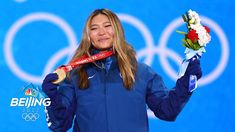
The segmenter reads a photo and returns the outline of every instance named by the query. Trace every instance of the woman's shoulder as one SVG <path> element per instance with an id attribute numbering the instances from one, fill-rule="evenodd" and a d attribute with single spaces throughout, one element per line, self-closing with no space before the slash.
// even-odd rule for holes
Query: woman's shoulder
<path id="1" fill-rule="evenodd" d="M 152 67 L 142 62 L 138 62 L 137 68 L 137 72 L 143 75 L 145 74 L 148 75 L 152 75 L 156 74 L 156 73 Z"/>
<path id="2" fill-rule="evenodd" d="M 142 68 L 146 68 L 150 67 L 150 66 L 142 62 L 138 62 L 138 67 Z"/>

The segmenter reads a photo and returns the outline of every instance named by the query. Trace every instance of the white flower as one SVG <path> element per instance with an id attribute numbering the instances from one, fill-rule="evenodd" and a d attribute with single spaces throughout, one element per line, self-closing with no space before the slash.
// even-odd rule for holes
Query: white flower
<path id="1" fill-rule="evenodd" d="M 198 14 L 199 13 L 197 13 L 194 11 L 191 10 L 191 8 L 188 12 L 189 19 L 191 19 L 188 21 L 192 20 L 190 21 L 194 23 L 190 23 L 190 25 L 189 25 L 191 29 L 195 30 L 198 35 L 198 42 L 200 46 L 206 46 L 207 42 L 208 44 L 211 39 L 211 36 L 207 33 L 206 29 L 202 26 L 200 22 L 201 22 L 201 20 Z"/>
<path id="2" fill-rule="evenodd" d="M 200 46 L 206 46 L 206 44 L 210 42 L 211 38 L 211 36 L 207 33 L 204 35 L 199 35 L 199 39 L 198 42 Z"/>
<path id="3" fill-rule="evenodd" d="M 198 42 L 200 46 L 206 46 L 207 42 L 208 44 L 211 39 L 211 36 L 207 33 L 206 29 L 201 25 L 194 29 L 195 31 L 196 29 L 196 33 L 198 34 Z"/>
<path id="4" fill-rule="evenodd" d="M 190 28 L 195 30 L 199 29 L 201 25 L 199 24 L 194 25 L 196 24 L 190 24 Z"/>
<path id="5" fill-rule="evenodd" d="M 194 24 L 197 24 L 195 25 L 200 24 L 201 20 L 198 14 L 199 13 L 197 13 L 194 11 L 191 10 L 191 8 L 188 12 L 189 19 L 194 21 L 193 25 Z"/>

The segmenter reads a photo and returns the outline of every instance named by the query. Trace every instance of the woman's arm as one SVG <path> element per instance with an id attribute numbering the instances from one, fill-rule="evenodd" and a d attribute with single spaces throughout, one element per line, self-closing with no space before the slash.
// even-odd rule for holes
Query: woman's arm
<path id="1" fill-rule="evenodd" d="M 71 85 L 69 80 L 65 80 L 61 83 L 58 85 L 52 83 L 52 80 L 55 80 L 57 77 L 57 75 L 53 74 L 49 74 L 44 80 L 43 84 L 42 85 L 43 91 L 50 97 L 51 101 L 51 105 L 45 108 L 46 116 L 47 123 L 49 128 L 53 131 L 66 131 L 71 128 L 75 112 L 76 105 L 75 102 L 75 96 L 74 87 Z"/>
<path id="2" fill-rule="evenodd" d="M 191 61 L 186 71 L 185 75 L 178 79 L 174 88 L 172 89 L 168 89 L 166 88 L 162 79 L 160 76 L 153 72 L 151 72 L 150 76 L 152 76 L 150 80 L 148 81 L 147 92 L 146 101 L 148 106 L 154 113 L 157 117 L 163 120 L 172 121 L 174 121 L 189 99 L 192 93 L 190 92 L 189 87 L 189 81 L 190 75 L 196 75 L 198 79 L 202 77 L 202 73 L 199 60 L 196 60 L 192 62 Z"/>

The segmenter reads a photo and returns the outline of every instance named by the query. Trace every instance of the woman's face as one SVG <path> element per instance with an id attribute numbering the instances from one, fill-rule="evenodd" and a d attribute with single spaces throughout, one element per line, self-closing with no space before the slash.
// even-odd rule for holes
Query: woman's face
<path id="1" fill-rule="evenodd" d="M 102 14 L 100 14 L 94 17 L 93 18 L 91 22 L 89 36 L 91 40 L 93 46 L 98 49 L 100 50 L 104 50 L 112 47 L 113 46 L 114 34 L 113 26 L 111 24 L 107 16 Z"/>

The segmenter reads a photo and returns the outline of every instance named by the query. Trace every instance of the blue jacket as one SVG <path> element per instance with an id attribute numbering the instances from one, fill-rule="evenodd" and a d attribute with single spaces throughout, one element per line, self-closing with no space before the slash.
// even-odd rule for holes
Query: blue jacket
<path id="1" fill-rule="evenodd" d="M 77 84 L 78 77 L 75 73 L 70 80 L 66 80 L 58 86 L 58 93 L 52 100 L 51 106 L 47 107 L 46 110 L 47 120 L 49 128 L 54 131 L 66 131 L 71 128 L 74 123 L 73 131 L 78 132 L 148 132 L 148 121 L 146 104 L 154 113 L 159 119 L 170 121 L 174 121 L 191 95 L 188 91 L 188 78 L 183 76 L 183 77 L 177 80 L 176 85 L 173 89 L 167 89 L 161 77 L 157 74 L 148 66 L 142 63 L 138 63 L 133 90 L 128 90 L 124 87 L 121 75 L 119 71 L 117 61 L 115 57 L 111 57 L 112 63 L 109 68 L 105 68 L 106 64 L 102 62 L 100 64 L 104 65 L 102 69 L 91 63 L 86 65 L 86 69 L 89 81 L 89 89 L 81 90 Z"/>

